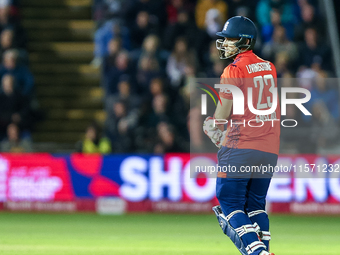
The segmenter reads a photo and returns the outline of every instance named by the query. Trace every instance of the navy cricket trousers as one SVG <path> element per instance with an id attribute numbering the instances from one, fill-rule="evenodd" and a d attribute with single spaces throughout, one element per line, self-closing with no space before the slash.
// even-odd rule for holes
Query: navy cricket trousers
<path id="1" fill-rule="evenodd" d="M 262 172 L 260 166 L 270 166 L 275 167 L 277 162 L 278 156 L 275 154 L 249 149 L 238 149 L 223 147 L 218 152 L 218 165 L 224 169 L 229 169 L 230 171 L 226 173 L 226 178 L 217 178 L 216 187 L 216 195 L 222 208 L 223 213 L 227 215 L 236 210 L 254 211 L 255 210 L 265 210 L 265 200 L 271 179 L 273 173 L 269 172 Z"/>
<path id="2" fill-rule="evenodd" d="M 223 212 L 226 217 L 233 212 L 241 209 L 246 214 L 238 213 L 229 220 L 230 225 L 236 229 L 242 226 L 250 224 L 257 223 L 262 231 L 269 231 L 269 220 L 266 213 L 262 213 L 251 218 L 248 217 L 247 213 L 261 210 L 265 211 L 266 199 L 267 193 L 273 173 L 266 171 L 262 171 L 264 165 L 268 170 L 270 166 L 274 168 L 276 166 L 278 157 L 276 154 L 249 149 L 237 149 L 222 147 L 218 153 L 218 166 L 227 174 L 219 174 L 216 183 L 216 194 Z M 241 237 L 245 247 L 258 240 L 258 236 L 254 233 L 250 233 Z M 267 248 L 269 251 L 269 241 L 263 241 Z M 251 254 L 258 255 L 262 249 L 260 249 Z"/>

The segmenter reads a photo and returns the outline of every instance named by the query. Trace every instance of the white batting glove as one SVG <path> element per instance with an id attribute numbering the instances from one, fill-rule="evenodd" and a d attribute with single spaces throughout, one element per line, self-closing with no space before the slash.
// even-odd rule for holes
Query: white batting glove
<path id="1" fill-rule="evenodd" d="M 219 148 L 222 146 L 222 143 L 227 131 L 223 131 L 223 132 L 215 125 L 214 127 L 214 119 L 211 117 L 207 117 L 204 122 L 203 125 L 203 129 L 204 133 L 208 136 L 215 145 Z"/>

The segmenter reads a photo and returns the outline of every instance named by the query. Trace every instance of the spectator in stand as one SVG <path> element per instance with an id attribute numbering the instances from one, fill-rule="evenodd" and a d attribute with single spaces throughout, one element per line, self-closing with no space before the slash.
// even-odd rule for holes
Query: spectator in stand
<path id="1" fill-rule="evenodd" d="M 1 1 L 0 4 L 0 31 L 1 31 L 5 28 L 10 24 L 10 1 Z"/>
<path id="2" fill-rule="evenodd" d="M 208 73 L 209 74 L 210 74 L 214 63 L 219 62 L 223 63 L 225 65 L 224 61 L 220 61 L 219 53 L 220 52 L 216 51 L 216 41 L 211 41 L 209 46 L 209 50 L 206 52 L 205 53 L 203 57 L 204 61 L 204 65 L 203 65 L 205 70 L 209 70 Z M 209 78 L 209 75 L 208 76 Z"/>
<path id="3" fill-rule="evenodd" d="M 164 34 L 164 46 L 167 50 L 171 50 L 176 41 L 177 38 L 180 37 L 187 36 L 189 45 L 193 45 L 197 48 L 197 40 L 196 42 L 198 32 L 195 23 L 190 19 L 189 12 L 188 12 L 184 10 L 179 10 L 177 13 L 177 21 L 169 24 L 166 28 Z"/>
<path id="4" fill-rule="evenodd" d="M 149 152 L 153 152 L 154 145 L 157 139 L 156 132 L 157 132 L 156 127 L 160 122 L 170 122 L 170 119 L 168 115 L 168 105 L 169 101 L 168 97 L 164 94 L 157 93 L 151 100 L 151 104 L 149 105 L 149 109 L 142 115 L 139 123 L 142 128 L 139 131 L 139 136 L 142 137 L 145 142 L 144 144 L 139 143 L 139 147 L 143 148 L 143 146 L 147 146 Z"/>
<path id="5" fill-rule="evenodd" d="M 297 0 L 298 7 L 299 5 L 300 7 L 307 4 L 310 4 L 316 7 L 318 7 L 318 5 L 319 1 L 317 0 Z"/>
<path id="6" fill-rule="evenodd" d="M 335 121 L 339 121 L 339 94 L 337 89 L 333 87 L 328 86 L 327 82 L 329 81 L 327 73 L 324 71 L 319 71 L 315 80 L 315 84 L 312 89 L 311 92 L 311 99 L 309 102 L 309 104 L 315 105 L 313 104 L 321 101 L 330 115 Z"/>
<path id="7" fill-rule="evenodd" d="M 281 25 L 281 15 L 278 9 L 273 9 L 271 10 L 270 11 L 270 24 L 266 24 L 262 26 L 261 33 L 262 38 L 264 43 L 265 43 L 271 40 L 274 29 L 278 26 Z"/>
<path id="8" fill-rule="evenodd" d="M 96 153 L 107 154 L 111 153 L 112 149 L 111 148 L 111 144 L 108 138 L 104 137 L 101 137 L 100 131 L 98 125 L 94 123 L 90 125 L 89 125 L 86 130 L 84 140 L 77 142 L 76 147 L 77 152 L 84 153 Z"/>
<path id="9" fill-rule="evenodd" d="M 205 150 L 208 152 L 210 150 L 214 148 L 210 145 L 209 149 L 205 148 L 205 144 L 211 145 L 211 143 L 203 142 L 206 141 L 206 138 L 201 130 L 202 130 L 201 126 L 202 121 L 204 121 L 202 118 L 201 111 L 200 107 L 196 106 L 197 107 L 191 107 L 188 115 L 188 119 L 187 124 L 189 132 L 191 144 L 191 146 L 190 150 L 196 152 L 201 152 Z"/>
<path id="10" fill-rule="evenodd" d="M 0 9 L 1 11 L 10 9 L 11 5 L 11 2 L 13 1 L 9 0 L 1 0 L 0 3 Z"/>
<path id="11" fill-rule="evenodd" d="M 296 66 L 295 66 L 298 54 L 297 46 L 291 41 L 289 41 L 286 35 L 286 31 L 284 27 L 279 25 L 275 27 L 274 32 L 272 38 L 269 42 L 265 43 L 262 49 L 262 56 L 270 61 L 275 62 L 275 56 L 280 53 L 283 52 L 288 56 L 288 65 L 292 70 L 296 70 Z"/>
<path id="12" fill-rule="evenodd" d="M 280 0 L 260 0 L 256 8 L 256 14 L 257 22 L 259 23 L 262 36 L 264 42 L 269 41 L 271 37 L 274 30 L 274 27 L 280 24 L 286 28 L 288 40 L 292 40 L 294 35 L 294 29 L 293 31 L 294 26 L 298 21 L 297 13 L 295 11 L 298 7 L 290 1 Z"/>
<path id="13" fill-rule="evenodd" d="M 105 91 L 105 95 L 108 96 L 118 92 L 118 83 L 120 79 L 122 76 L 126 76 L 130 77 L 131 73 L 131 71 L 128 52 L 124 51 L 120 51 L 116 57 L 113 66 L 111 62 L 107 61 L 103 67 L 103 86 Z"/>
<path id="14" fill-rule="evenodd" d="M 155 128 L 157 126 L 161 123 L 165 122 L 176 126 L 180 132 L 176 137 L 180 140 L 184 140 L 188 141 L 188 133 L 186 129 L 186 122 L 187 110 L 185 107 L 182 97 L 178 96 L 175 101 L 171 104 L 171 111 L 169 111 L 169 107 L 172 100 L 164 94 L 162 94 L 160 84 L 157 80 L 153 80 L 153 87 L 151 87 L 153 93 L 152 106 L 150 113 L 144 116 L 144 125 L 147 130 L 145 131 L 149 136 L 149 140 L 154 141 L 156 140 L 154 135 L 156 131 Z M 169 148 L 165 151 L 170 152 Z"/>
<path id="15" fill-rule="evenodd" d="M 26 37 L 24 29 L 21 27 L 18 21 L 17 8 L 13 6 L 11 6 L 12 1 L 10 1 L 4 0 L 0 2 L 0 32 L 1 32 L 5 29 L 10 29 L 14 31 L 14 40 L 17 46 L 21 48 L 25 48 L 26 46 Z"/>
<path id="16" fill-rule="evenodd" d="M 223 21 L 227 20 L 227 16 L 226 15 L 228 11 L 228 6 L 225 1 L 219 0 L 199 0 L 196 6 L 195 15 L 196 20 L 196 24 L 199 29 L 205 29 L 206 27 L 206 13 L 211 9 L 215 9 L 219 11 L 220 16 L 219 18 Z"/>
<path id="17" fill-rule="evenodd" d="M 339 128 L 336 122 L 332 116 L 324 102 L 321 100 L 315 102 L 312 107 L 312 117 L 310 137 L 311 141 L 315 144 L 317 149 L 314 153 L 320 153 L 320 149 L 330 149 L 334 146 L 337 146 L 339 142 Z"/>
<path id="18" fill-rule="evenodd" d="M 185 69 L 187 65 L 191 65 L 195 66 L 196 62 L 196 57 L 193 51 L 188 49 L 188 47 L 187 40 L 183 37 L 181 37 L 176 40 L 175 46 L 170 57 L 169 58 L 167 63 L 166 70 L 168 76 L 170 80 L 171 87 L 176 90 L 182 85 L 184 85 L 182 83 L 185 73 Z"/>
<path id="19" fill-rule="evenodd" d="M 287 71 L 282 75 L 282 79 L 278 79 L 278 88 L 279 96 L 281 93 L 281 88 L 288 88 L 295 87 L 299 87 L 299 80 L 294 78 L 293 74 L 292 73 Z M 299 93 L 288 93 L 286 96 L 286 98 L 291 99 L 295 99 L 299 97 Z M 293 105 L 294 107 L 296 106 L 294 105 Z"/>
<path id="20" fill-rule="evenodd" d="M 184 9 L 184 0 L 169 0 L 167 6 L 166 5 L 167 19 L 167 23 L 170 25 L 177 23 L 179 19 L 179 12 Z"/>
<path id="21" fill-rule="evenodd" d="M 94 67 L 98 67 L 102 64 L 104 57 L 109 54 L 109 49 L 108 45 L 112 39 L 119 38 L 121 39 L 121 44 L 123 49 L 130 50 L 130 37 L 128 29 L 120 24 L 119 22 L 115 22 L 109 21 L 95 32 L 94 39 L 95 47 L 94 54 L 94 58 L 91 63 Z"/>
<path id="22" fill-rule="evenodd" d="M 286 115 L 281 117 L 282 120 L 286 118 L 286 125 L 297 125 L 293 128 L 281 126 L 281 136 L 280 153 L 315 153 L 315 144 L 310 139 L 310 135 L 311 129 L 310 124 L 306 123 L 303 119 L 302 112 L 296 106 L 292 104 L 288 104 L 286 107 Z M 293 76 L 288 70 L 281 75 L 281 79 L 278 79 L 278 83 L 279 95 L 282 87 L 298 87 L 298 80 L 293 78 Z M 300 93 L 289 93 L 285 96 L 289 99 L 296 99 L 300 97 Z M 297 123 L 293 121 L 289 121 L 289 119 L 294 119 Z"/>
<path id="23" fill-rule="evenodd" d="M 198 61 L 199 66 L 204 64 L 204 53 L 209 50 L 209 46 L 211 41 L 217 39 L 216 32 L 221 30 L 224 22 L 225 22 L 225 18 L 227 10 L 227 6 L 226 3 L 220 0 L 201 0 L 196 7 L 196 19 L 196 23 L 199 29 L 196 34 L 196 38 L 194 46 L 197 53 Z M 197 15 L 205 15 L 202 17 L 198 17 Z M 203 25 L 199 24 L 203 21 Z M 207 9 L 201 9 L 202 7 Z M 198 5 L 203 4 L 200 6 Z"/>
<path id="24" fill-rule="evenodd" d="M 177 135 L 184 140 L 189 140 L 189 136 L 187 128 L 187 117 L 189 112 L 190 106 L 190 93 L 193 88 L 196 88 L 197 84 L 195 78 L 197 76 L 195 67 L 191 65 L 187 65 L 185 69 L 185 75 L 183 79 L 183 87 L 178 91 L 174 91 L 178 93 L 172 94 L 171 103 L 171 110 L 168 115 L 170 116 L 171 124 L 175 126 L 177 131 L 178 131 Z"/>
<path id="25" fill-rule="evenodd" d="M 161 154 L 175 152 L 182 152 L 186 151 L 185 146 L 178 138 L 178 137 L 175 133 L 175 128 L 171 125 L 165 122 L 160 122 L 157 126 L 158 141 L 156 143 L 154 147 L 154 151 L 153 152 L 157 154 Z"/>
<path id="26" fill-rule="evenodd" d="M 329 47 L 325 41 L 320 39 L 315 28 L 309 28 L 305 30 L 304 36 L 305 34 L 305 39 L 304 43 L 300 44 L 299 53 L 299 58 L 300 62 L 299 64 L 308 68 L 310 68 L 313 66 L 319 66 L 318 69 L 322 69 L 328 71 L 332 71 L 331 51 Z"/>
<path id="27" fill-rule="evenodd" d="M 298 77 L 299 86 L 308 90 L 312 90 L 312 89 L 314 85 L 313 83 L 317 76 L 317 72 L 311 68 L 308 68 L 304 66 L 300 66 L 298 71 L 296 74 L 297 79 Z"/>
<path id="28" fill-rule="evenodd" d="M 170 121 L 170 117 L 168 115 L 169 100 L 167 96 L 163 94 L 159 94 L 152 98 L 152 110 L 147 116 L 147 125 L 149 128 L 153 128 L 157 126 L 159 122 L 166 121 L 166 122 Z"/>
<path id="29" fill-rule="evenodd" d="M 339 98 L 338 93 L 337 84 L 332 84 L 332 79 L 327 79 L 327 73 L 322 70 L 317 71 L 312 69 L 305 69 L 299 73 L 299 86 L 303 87 L 311 91 L 311 99 L 306 103 L 304 105 L 308 111 L 310 111 L 313 115 L 313 111 L 317 111 L 316 114 L 319 114 L 318 110 L 314 108 L 319 105 L 325 113 L 325 118 L 320 119 L 320 116 L 302 116 L 303 121 L 310 126 L 312 125 L 314 120 L 318 124 L 322 123 L 326 123 L 330 120 L 330 124 L 339 122 L 340 117 L 339 114 Z"/>
<path id="30" fill-rule="evenodd" d="M 286 120 L 292 119 L 298 122 L 297 126 L 293 128 L 287 127 L 281 127 L 281 134 L 280 153 L 315 153 L 316 148 L 315 147 L 315 142 L 311 141 L 310 137 L 311 127 L 304 122 L 301 117 L 301 113 L 299 109 L 294 105 L 288 104 L 286 108 L 286 116 L 282 119 L 288 119 Z M 296 123 L 287 121 L 285 125 L 292 125 L 296 124 Z M 296 96 L 289 98 L 297 98 Z"/>
<path id="31" fill-rule="evenodd" d="M 137 60 L 138 59 L 137 63 L 144 56 L 155 58 L 159 64 L 161 69 L 164 69 L 166 65 L 166 62 L 168 58 L 169 54 L 167 51 L 160 49 L 160 39 L 157 35 L 151 34 L 146 37 L 143 42 L 142 47 L 142 48 L 136 50 L 131 54 L 133 60 Z"/>
<path id="32" fill-rule="evenodd" d="M 19 54 L 18 57 L 18 62 L 27 64 L 28 62 L 28 55 L 25 49 L 19 49 L 19 48 L 14 40 L 14 30 L 7 28 L 2 31 L 0 37 L 0 56 L 1 60 L 3 57 L 2 57 L 4 52 L 10 49 L 17 49 Z"/>
<path id="33" fill-rule="evenodd" d="M 14 35 L 14 31 L 11 29 L 5 29 L 3 30 L 2 30 L 0 38 L 0 44 L 2 53 L 7 50 L 13 48 L 15 48 L 14 41 L 13 43 Z"/>
<path id="34" fill-rule="evenodd" d="M 205 29 L 210 38 L 214 39 L 217 38 L 216 33 L 219 31 L 221 31 L 223 26 L 224 22 L 222 19 L 222 13 L 217 9 L 211 9 L 206 12 L 205 23 Z"/>
<path id="35" fill-rule="evenodd" d="M 151 80 L 157 77 L 161 76 L 160 66 L 158 61 L 155 57 L 146 55 L 145 55 L 140 58 L 136 75 L 137 81 L 138 86 L 137 91 L 141 96 L 146 97 L 149 93 L 149 87 Z"/>
<path id="36" fill-rule="evenodd" d="M 32 146 L 30 140 L 26 138 L 22 139 L 20 136 L 20 132 L 19 128 L 16 124 L 12 123 L 8 125 L 7 130 L 7 137 L 1 143 L 1 152 L 19 153 L 32 152 Z"/>
<path id="37" fill-rule="evenodd" d="M 167 115 L 167 101 L 164 84 L 164 80 L 158 76 L 150 81 L 149 93 L 146 98 L 147 98 L 141 106 L 140 117 L 137 130 L 136 128 L 136 146 L 140 152 L 153 152 L 154 145 L 155 141 L 155 135 L 156 131 L 155 126 L 159 120 L 169 121 L 170 118 Z M 158 106 L 154 106 L 155 98 L 159 101 L 164 101 L 162 102 L 158 102 Z"/>
<path id="38" fill-rule="evenodd" d="M 141 104 L 141 97 L 131 93 L 131 86 L 129 81 L 127 77 L 122 77 L 121 81 L 118 84 L 118 93 L 112 95 L 107 97 L 105 104 L 106 112 L 110 115 L 114 114 L 113 113 L 113 108 L 112 106 L 117 102 L 124 102 L 129 112 L 134 111 L 136 111 L 138 116 L 139 114 L 139 108 Z"/>
<path id="39" fill-rule="evenodd" d="M 157 34 L 158 32 L 155 26 L 150 22 L 150 18 L 149 14 L 145 11 L 140 11 L 137 16 L 135 24 L 131 27 L 131 38 L 132 48 L 135 49 L 139 49 L 142 44 L 145 38 L 150 34 Z"/>
<path id="40" fill-rule="evenodd" d="M 185 76 L 183 81 L 183 86 L 178 92 L 178 96 L 181 96 L 184 102 L 187 106 L 188 109 L 190 104 L 190 97 L 192 92 L 196 85 L 197 70 L 196 70 L 195 66 L 191 65 L 188 65 L 185 70 Z M 177 94 L 176 97 L 177 99 Z"/>
<path id="41" fill-rule="evenodd" d="M 315 12 L 315 7 L 312 5 L 307 3 L 300 6 L 300 13 L 302 20 L 300 23 L 295 26 L 294 33 L 294 37 L 295 41 L 299 42 L 303 42 L 304 38 L 304 32 L 307 28 L 311 27 L 315 27 L 320 35 L 322 35 L 324 29 L 324 24 L 321 19 L 321 18 L 317 16 Z"/>
<path id="42" fill-rule="evenodd" d="M 113 38 L 115 39 L 111 39 L 108 45 L 108 55 L 105 56 L 103 64 L 103 69 L 107 68 L 105 67 L 113 66 L 115 65 L 116 59 L 120 52 L 123 51 L 122 46 L 121 38 Z"/>
<path id="43" fill-rule="evenodd" d="M 134 110 L 129 111 L 124 101 L 117 101 L 112 105 L 112 109 L 111 114 L 109 113 L 105 124 L 107 137 L 108 136 L 112 143 L 113 152 L 120 153 L 128 152 L 134 149 L 134 130 L 137 125 L 138 121 L 138 111 Z"/>
<path id="44" fill-rule="evenodd" d="M 18 63 L 18 59 L 19 53 L 17 50 L 11 49 L 4 52 L 3 57 L 3 62 L 1 66 L 0 67 L 0 80 L 5 74 L 9 74 L 13 76 L 15 81 L 15 89 L 25 96 L 29 96 L 29 97 L 33 96 L 34 92 L 34 79 L 32 74 L 28 68 L 27 66 Z"/>
<path id="45" fill-rule="evenodd" d="M 225 64 L 221 61 L 217 61 L 219 62 L 214 62 L 212 67 L 207 73 L 207 77 L 210 78 L 220 78 L 221 74 L 221 72 L 222 74 L 225 68 Z"/>
<path id="46" fill-rule="evenodd" d="M 93 3 L 93 17 L 94 19 L 97 23 L 97 27 L 99 27 L 103 25 L 107 20 L 116 20 L 120 21 L 125 15 L 126 9 L 128 5 L 129 0 L 94 0 Z"/>
<path id="47" fill-rule="evenodd" d="M 151 80 L 150 85 L 150 93 L 152 97 L 152 98 L 158 95 L 160 95 L 164 93 L 164 83 L 162 79 L 160 78 L 155 78 Z"/>
<path id="48" fill-rule="evenodd" d="M 228 17 L 239 16 L 245 16 L 252 20 L 255 20 L 255 15 L 253 11 L 254 9 L 255 11 L 256 7 L 257 1 L 249 0 L 232 0 L 228 1 Z"/>
<path id="49" fill-rule="evenodd" d="M 2 76 L 1 81 L 2 93 L 0 93 L 0 138 L 4 137 L 7 128 L 10 123 L 14 123 L 24 130 L 30 128 L 30 123 L 31 119 L 29 113 L 30 115 L 30 106 L 28 98 L 22 95 L 19 91 L 15 90 L 14 85 L 14 76 L 7 74 Z"/>
<path id="50" fill-rule="evenodd" d="M 163 27 L 166 25 L 167 17 L 165 5 L 165 1 L 153 0 L 133 0 L 135 1 L 130 1 L 130 6 L 128 9 L 125 20 L 130 29 L 132 28 L 138 15 L 141 11 L 146 12 L 148 13 L 151 25 L 155 27 Z"/>

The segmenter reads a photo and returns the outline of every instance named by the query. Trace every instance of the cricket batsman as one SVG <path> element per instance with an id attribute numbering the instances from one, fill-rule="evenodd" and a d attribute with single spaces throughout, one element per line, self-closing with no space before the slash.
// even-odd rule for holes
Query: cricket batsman
<path id="1" fill-rule="evenodd" d="M 214 117 L 208 117 L 204 122 L 203 130 L 216 146 L 220 148 L 218 152 L 218 164 L 226 170 L 229 166 L 236 167 L 237 171 L 217 172 L 216 195 L 220 204 L 213 208 L 223 232 L 232 240 L 242 255 L 275 255 L 269 252 L 269 243 L 271 236 L 269 229 L 269 220 L 265 209 L 267 193 L 272 176 L 272 171 L 248 171 L 254 169 L 259 169 L 263 166 L 276 167 L 279 151 L 280 121 L 280 109 L 278 103 L 275 111 L 269 114 L 254 114 L 248 106 L 248 88 L 252 88 L 251 98 L 254 110 L 270 110 L 273 104 L 278 102 L 276 90 L 277 86 L 277 76 L 275 67 L 271 62 L 263 60 L 252 52 L 256 41 L 257 33 L 256 27 L 250 19 L 240 16 L 236 16 L 231 18 L 226 22 L 222 31 L 216 34 L 224 39 L 216 40 L 216 46 L 219 51 L 221 60 L 230 58 L 234 61 L 224 69 L 220 83 L 232 85 L 238 88 L 243 92 L 244 100 L 244 115 L 233 114 L 233 100 L 240 100 L 237 96 L 228 89 L 221 88 L 219 93 L 221 100 L 217 106 Z M 223 129 L 226 122 L 227 130 Z"/>

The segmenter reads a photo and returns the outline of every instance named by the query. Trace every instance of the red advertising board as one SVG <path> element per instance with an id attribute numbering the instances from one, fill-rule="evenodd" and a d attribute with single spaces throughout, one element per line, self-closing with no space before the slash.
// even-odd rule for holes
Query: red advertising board
<path id="1" fill-rule="evenodd" d="M 107 156 L 74 154 L 62 156 L 54 156 L 50 154 L 23 154 L 19 155 L 5 154 L 0 154 L 0 209 L 34 211 L 59 211 L 72 212 L 81 210 L 93 211 L 98 207 L 102 213 L 126 211 L 130 212 L 141 211 L 166 212 L 211 212 L 211 207 L 218 203 L 215 194 L 215 178 L 209 178 L 201 173 L 196 175 L 190 171 L 190 162 L 196 162 L 195 155 L 185 154 L 167 154 L 163 156 L 149 155 L 117 155 Z M 294 171 L 275 173 L 267 196 L 268 210 L 273 213 L 329 214 L 340 214 L 340 171 L 337 167 L 340 163 L 340 157 L 336 156 L 322 157 L 315 155 L 280 155 L 277 165 Z M 216 155 L 198 155 L 200 162 L 216 163 Z M 329 171 L 332 166 L 334 171 Z"/>
<path id="2" fill-rule="evenodd" d="M 0 200 L 4 201 L 8 200 L 13 201 L 72 201 L 75 199 L 71 182 L 68 170 L 64 160 L 61 158 L 56 158 L 49 154 L 28 154 L 16 155 L 7 154 L 0 156 L 0 163 L 1 187 Z"/>

